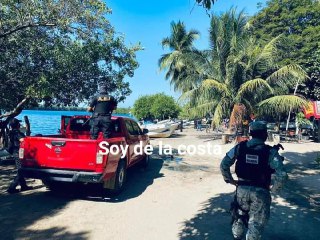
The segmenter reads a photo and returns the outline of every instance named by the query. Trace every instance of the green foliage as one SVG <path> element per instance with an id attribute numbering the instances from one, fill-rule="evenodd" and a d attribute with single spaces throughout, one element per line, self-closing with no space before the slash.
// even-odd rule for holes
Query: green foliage
<path id="1" fill-rule="evenodd" d="M 204 7 L 204 8 L 208 10 L 211 9 L 211 8 L 217 0 L 196 0 L 196 3 Z"/>
<path id="2" fill-rule="evenodd" d="M 161 93 L 154 95 L 154 100 L 153 104 L 151 108 L 151 112 L 154 117 L 154 118 L 161 119 L 176 118 L 178 115 L 180 111 L 180 109 L 178 105 L 176 103 L 173 97 L 165 95 L 164 93 Z"/>
<path id="3" fill-rule="evenodd" d="M 130 107 L 128 108 L 117 108 L 117 109 L 113 111 L 113 113 L 118 114 L 131 114 L 132 109 Z"/>
<path id="4" fill-rule="evenodd" d="M 300 126 L 306 124 L 310 125 L 311 124 L 310 120 L 308 120 L 305 116 L 303 112 L 298 112 L 296 115 L 296 122 L 299 128 L 302 127 Z"/>
<path id="5" fill-rule="evenodd" d="M 263 41 L 272 39 L 280 34 L 284 34 L 284 41 L 280 48 L 282 50 L 281 55 L 280 62 L 285 64 L 294 63 L 300 64 L 307 72 L 310 79 L 307 81 L 305 86 L 298 90 L 308 98 L 315 99 L 320 99 L 320 90 L 319 73 L 320 69 L 319 62 L 319 54 L 314 53 L 319 49 L 320 29 L 320 2 L 313 0 L 271 0 L 267 2 L 267 6 L 263 9 L 255 16 L 251 20 L 252 33 L 259 39 Z"/>
<path id="6" fill-rule="evenodd" d="M 271 97 L 262 101 L 258 104 L 259 110 L 260 112 L 265 113 L 276 116 L 280 114 L 281 113 L 287 113 L 292 110 L 297 110 L 299 111 L 302 107 L 306 107 L 309 103 L 304 99 L 298 96 L 290 95 L 280 95 L 282 96 L 277 96 Z"/>
<path id="7" fill-rule="evenodd" d="M 189 76 L 192 75 L 188 71 L 190 65 L 192 65 L 192 60 L 191 56 L 193 56 L 195 52 L 195 48 L 193 46 L 194 41 L 199 37 L 199 31 L 193 30 L 187 31 L 185 26 L 183 22 L 178 21 L 177 23 L 173 22 L 171 24 L 171 36 L 167 37 L 162 40 L 162 44 L 163 48 L 170 48 L 171 52 L 164 54 L 159 60 L 159 64 L 160 70 L 166 71 L 165 79 L 170 80 L 170 84 L 173 85 L 175 90 L 181 91 L 190 90 L 194 84 L 192 81 L 188 83 Z"/>
<path id="8" fill-rule="evenodd" d="M 140 96 L 135 102 L 133 108 L 133 113 L 136 118 L 139 119 L 143 118 L 144 119 L 149 119 L 153 118 L 153 116 L 151 112 L 151 110 L 154 100 L 154 96 L 152 95 L 146 95 L 144 96 Z"/>
<path id="9" fill-rule="evenodd" d="M 100 31 L 105 32 L 112 31 L 109 21 L 106 19 L 105 14 L 110 14 L 111 10 L 107 7 L 103 1 L 97 0 L 86 0 L 82 1 L 74 0 L 46 0 L 42 1 L 38 0 L 27 1 L 7 0 L 2 0 L 0 4 L 0 14 L 1 18 L 0 31 L 0 38 L 10 37 L 11 38 L 15 38 L 17 33 L 35 28 L 49 28 L 53 29 L 61 34 L 72 34 L 78 38 L 90 37 Z"/>
<path id="10" fill-rule="evenodd" d="M 136 118 L 141 119 L 141 118 L 146 119 L 164 119 L 173 118 L 177 117 L 180 111 L 180 109 L 173 98 L 173 97 L 165 95 L 164 93 L 157 93 L 159 94 L 140 96 L 135 102 L 133 108 L 133 113 Z"/>
<path id="11" fill-rule="evenodd" d="M 0 3 L 0 93 L 1 104 L 0 108 L 8 110 L 14 107 L 18 102 L 27 97 L 31 97 L 30 106 L 36 106 L 44 100 L 45 106 L 74 106 L 86 101 L 97 91 L 98 84 L 106 83 L 109 91 L 121 101 L 130 94 L 129 83 L 124 81 L 125 76 L 132 77 L 138 65 L 135 53 L 142 48 L 138 45 L 129 47 L 125 45 L 123 37 L 117 36 L 106 18 L 110 11 L 102 0 L 79 1 L 75 0 L 61 1 L 46 0 L 24 1 L 20 3 L 12 0 L 7 0 Z"/>
<path id="12" fill-rule="evenodd" d="M 248 111 L 248 114 L 259 110 L 269 114 L 271 108 L 275 108 L 279 111 L 286 111 L 291 108 L 300 108 L 305 104 L 305 100 L 297 96 L 286 96 L 290 89 L 294 88 L 297 83 L 302 83 L 306 78 L 306 74 L 302 68 L 296 64 L 291 64 L 281 67 L 277 64 L 280 57 L 279 47 L 282 41 L 282 35 L 278 36 L 266 42 L 261 43 L 251 36 L 248 26 L 248 19 L 244 12 L 238 12 L 234 9 L 220 15 L 213 15 L 211 19 L 210 32 L 210 49 L 201 52 L 195 49 L 192 45 L 188 47 L 189 51 L 180 51 L 179 62 L 179 66 L 185 66 L 183 71 L 177 71 L 171 75 L 171 82 L 175 85 L 175 89 L 180 89 L 183 93 L 180 99 L 188 106 L 188 111 L 191 117 L 196 117 L 209 115 L 212 116 L 214 125 L 218 125 L 224 117 L 230 118 L 232 112 L 235 106 L 244 105 Z M 174 55 L 179 49 L 174 48 L 171 55 Z M 184 89 L 177 86 L 189 86 Z M 174 39 L 174 31 L 170 37 Z"/>
<path id="13" fill-rule="evenodd" d="M 304 65 L 307 73 L 309 73 L 309 79 L 299 88 L 299 92 L 306 96 L 310 99 L 315 100 L 320 100 L 320 50 L 316 50 L 318 51 L 313 52 L 305 61 Z"/>

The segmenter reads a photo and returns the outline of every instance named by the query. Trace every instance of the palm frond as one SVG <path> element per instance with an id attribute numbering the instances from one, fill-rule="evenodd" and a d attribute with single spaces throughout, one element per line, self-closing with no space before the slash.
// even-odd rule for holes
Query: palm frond
<path id="1" fill-rule="evenodd" d="M 212 88 L 219 92 L 226 94 L 230 93 L 229 92 L 227 85 L 216 80 L 212 79 L 207 79 L 203 81 L 202 86 L 202 87 L 207 88 Z"/>
<path id="2" fill-rule="evenodd" d="M 281 95 L 279 96 L 275 96 L 264 100 L 258 104 L 258 109 L 259 113 L 264 114 L 277 115 L 283 113 L 287 113 L 292 110 L 300 110 L 308 105 L 308 101 L 305 99 L 299 96 L 293 95 Z"/>
<path id="3" fill-rule="evenodd" d="M 298 65 L 296 64 L 291 64 L 283 67 L 273 73 L 266 79 L 268 83 L 273 84 L 281 85 L 282 84 L 289 85 L 293 86 L 299 79 L 300 83 L 304 81 L 308 78 L 308 77 L 307 73 Z"/>
<path id="4" fill-rule="evenodd" d="M 244 95 L 246 93 L 250 92 L 254 92 L 258 90 L 259 89 L 263 88 L 267 90 L 271 93 L 273 93 L 273 89 L 272 88 L 268 83 L 266 80 L 259 78 L 255 78 L 257 79 L 250 80 L 242 84 L 240 88 L 236 97 L 236 99 L 241 99 Z"/>
<path id="5" fill-rule="evenodd" d="M 212 114 L 214 110 L 215 110 L 218 103 L 218 102 L 214 100 L 209 102 L 208 102 L 197 105 L 198 106 L 190 107 L 189 109 L 191 117 L 207 116 L 205 115 L 209 114 Z"/>
<path id="6" fill-rule="evenodd" d="M 280 43 L 281 43 L 283 39 L 283 35 L 282 34 L 275 37 L 268 42 L 262 49 L 261 53 L 259 55 L 258 61 L 263 62 L 267 61 L 268 62 L 275 60 L 279 53 L 279 49 L 278 47 Z"/>
<path id="7" fill-rule="evenodd" d="M 223 101 L 220 101 L 217 105 L 214 112 L 212 120 L 212 124 L 216 127 L 218 127 L 220 124 L 222 120 L 223 114 Z"/>

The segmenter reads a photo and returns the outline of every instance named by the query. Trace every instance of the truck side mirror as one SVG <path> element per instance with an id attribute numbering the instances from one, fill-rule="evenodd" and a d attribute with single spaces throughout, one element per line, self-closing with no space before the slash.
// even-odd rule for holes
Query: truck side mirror
<path id="1" fill-rule="evenodd" d="M 149 131 L 148 129 L 144 128 L 143 131 L 143 135 L 147 134 Z"/>

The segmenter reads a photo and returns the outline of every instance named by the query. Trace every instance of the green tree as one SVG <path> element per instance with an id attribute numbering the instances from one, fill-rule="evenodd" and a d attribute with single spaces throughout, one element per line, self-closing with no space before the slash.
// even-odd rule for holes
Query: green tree
<path id="1" fill-rule="evenodd" d="M 102 0 L 82 1 L 71 0 L 65 1 L 55 1 L 51 0 L 43 1 L 36 0 L 19 2 L 10 0 L 0 2 L 0 95 L 1 103 L 0 108 L 7 110 L 12 108 L 24 99 L 30 99 L 30 104 L 34 106 L 44 100 L 46 105 L 60 105 L 64 106 L 77 105 L 88 100 L 97 90 L 98 83 L 106 83 L 113 94 L 121 101 L 130 94 L 129 84 L 123 80 L 125 76 L 132 77 L 138 64 L 135 58 L 135 52 L 141 49 L 139 45 L 128 47 L 124 44 L 124 38 L 116 35 L 114 30 L 106 18 L 110 11 Z"/>
<path id="2" fill-rule="evenodd" d="M 306 96 L 310 99 L 315 100 L 320 100 L 320 49 L 310 54 L 312 55 L 308 57 L 303 64 L 304 68 L 305 67 L 306 71 L 309 75 L 309 79 L 299 88 L 299 92 Z"/>
<path id="3" fill-rule="evenodd" d="M 194 83 L 201 79 L 201 84 L 197 87 L 189 91 L 184 92 L 181 99 L 185 101 L 190 105 L 190 115 L 197 116 L 213 115 L 213 123 L 218 125 L 223 117 L 235 116 L 241 114 L 237 113 L 238 109 L 244 109 L 239 105 L 243 105 L 250 112 L 257 112 L 258 110 L 266 112 L 270 109 L 277 109 L 277 111 L 288 111 L 292 108 L 299 108 L 305 103 L 304 99 L 297 96 L 287 95 L 290 87 L 294 87 L 298 81 L 302 82 L 306 76 L 304 71 L 297 65 L 289 65 L 278 68 L 277 63 L 279 52 L 277 46 L 280 44 L 281 36 L 274 38 L 266 44 L 261 45 L 253 38 L 249 35 L 247 22 L 248 20 L 243 12 L 237 13 L 234 8 L 220 16 L 212 16 L 210 28 L 210 49 L 203 52 L 202 57 L 197 56 L 193 61 L 192 69 L 196 69 L 199 74 L 195 76 Z"/>
<path id="4" fill-rule="evenodd" d="M 199 5 L 204 7 L 205 9 L 210 10 L 211 8 L 217 0 L 196 0 L 196 3 Z"/>
<path id="5" fill-rule="evenodd" d="M 164 119 L 173 118 L 177 117 L 180 111 L 180 109 L 173 97 L 165 95 L 164 93 L 157 93 L 159 94 L 148 95 L 142 96 L 137 99 L 134 104 L 133 109 L 133 113 L 136 118 L 141 119 L 141 118 L 146 119 Z"/>
<path id="6" fill-rule="evenodd" d="M 300 88 L 299 91 L 304 94 L 307 98 L 320 99 L 319 91 L 320 83 L 314 80 L 314 74 L 318 75 L 319 69 L 315 67 L 316 64 L 311 57 L 316 57 L 314 53 L 319 49 L 320 27 L 320 2 L 313 0 L 271 0 L 267 2 L 267 6 L 260 11 L 251 19 L 252 31 L 257 38 L 263 40 L 270 40 L 280 34 L 284 34 L 284 43 L 281 47 L 282 51 L 281 58 L 283 64 L 294 63 L 301 65 L 304 69 L 305 68 L 310 78 L 306 83 L 307 88 Z"/>
<path id="7" fill-rule="evenodd" d="M 128 108 L 118 108 L 114 111 L 113 112 L 113 113 L 120 114 L 131 114 L 132 109 L 130 107 Z"/>
<path id="8" fill-rule="evenodd" d="M 151 112 L 151 109 L 153 105 L 154 100 L 154 96 L 152 95 L 143 95 L 145 96 L 141 96 L 134 102 L 133 109 L 133 113 L 136 118 L 139 119 L 143 118 L 144 119 L 153 119 L 154 117 Z"/>
<path id="9" fill-rule="evenodd" d="M 177 23 L 173 22 L 171 24 L 171 36 L 167 37 L 162 40 L 162 44 L 163 48 L 170 48 L 171 52 L 164 54 L 159 60 L 159 64 L 160 70 L 166 71 L 165 79 L 170 80 L 170 84 L 173 85 L 175 90 L 183 91 L 188 90 L 193 87 L 194 83 L 192 81 L 188 82 L 187 80 L 190 79 L 190 74 L 187 70 L 192 62 L 187 60 L 190 59 L 190 55 L 194 55 L 196 51 L 193 45 L 195 39 L 199 38 L 199 31 L 193 30 L 187 31 L 185 26 L 183 22 L 178 21 Z"/>
<path id="10" fill-rule="evenodd" d="M 153 104 L 151 108 L 151 112 L 154 117 L 158 119 L 165 119 L 174 118 L 178 117 L 180 110 L 179 106 L 178 106 L 173 97 L 165 95 L 164 93 L 160 93 L 155 95 L 154 94 L 154 99 Z"/>
<path id="11" fill-rule="evenodd" d="M 32 0 L 28 1 L 6 0 L 2 0 L 0 4 L 0 23 L 0 38 L 7 38 L 5 37 L 15 38 L 12 35 L 20 32 L 29 30 L 33 28 L 38 28 L 53 29 L 61 34 L 72 34 L 77 37 L 89 37 L 93 34 L 97 34 L 99 30 L 103 32 L 113 31 L 111 25 L 104 15 L 111 13 L 111 11 L 102 0 L 86 0 L 82 1 L 76 0 Z"/>

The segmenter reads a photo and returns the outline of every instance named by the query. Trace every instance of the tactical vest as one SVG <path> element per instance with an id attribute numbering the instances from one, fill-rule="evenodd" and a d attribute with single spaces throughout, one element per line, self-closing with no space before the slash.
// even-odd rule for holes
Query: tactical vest
<path id="1" fill-rule="evenodd" d="M 239 185 L 244 185 L 255 186 L 264 188 L 269 189 L 271 181 L 271 175 L 274 171 L 269 165 L 270 146 L 263 144 L 257 145 L 250 147 L 247 146 L 247 141 L 240 142 L 238 155 L 235 168 L 235 171 L 239 179 L 240 177 L 244 181 L 239 180 Z"/>
<path id="2" fill-rule="evenodd" d="M 97 96 L 97 103 L 94 110 L 94 113 L 111 114 L 112 110 L 113 110 L 113 106 L 114 102 L 111 96 L 102 94 Z"/>

